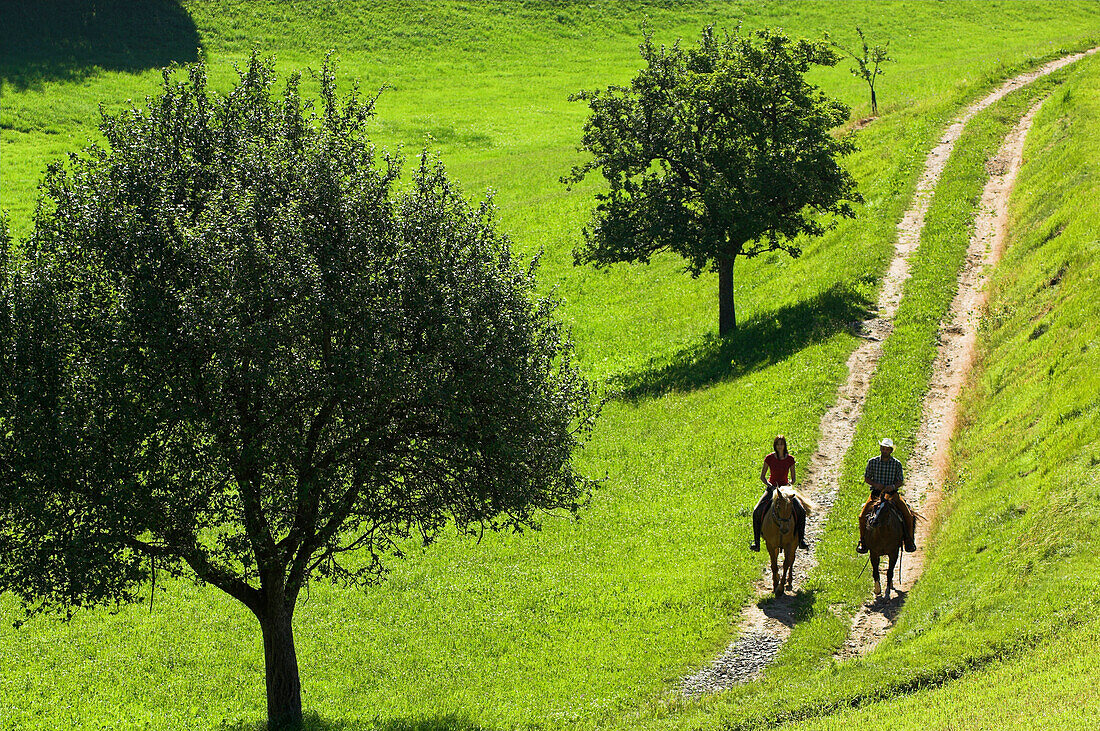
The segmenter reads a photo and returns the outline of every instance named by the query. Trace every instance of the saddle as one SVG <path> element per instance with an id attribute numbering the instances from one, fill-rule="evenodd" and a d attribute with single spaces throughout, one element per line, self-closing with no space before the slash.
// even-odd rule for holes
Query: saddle
<path id="1" fill-rule="evenodd" d="M 763 504 L 764 508 L 764 515 L 774 502 L 774 493 L 782 488 L 777 486 L 770 488 L 766 491 L 765 500 Z M 797 508 L 806 511 L 806 507 L 797 493 L 795 493 L 790 497 L 797 507 Z"/>

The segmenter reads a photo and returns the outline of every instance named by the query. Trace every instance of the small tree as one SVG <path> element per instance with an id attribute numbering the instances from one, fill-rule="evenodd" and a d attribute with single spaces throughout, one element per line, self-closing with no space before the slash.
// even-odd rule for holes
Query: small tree
<path id="1" fill-rule="evenodd" d="M 322 73 L 319 110 L 301 99 L 297 74 L 275 96 L 273 65 L 254 56 L 228 96 L 209 93 L 202 64 L 190 68 L 188 81 L 165 80 L 161 96 L 101 123 L 106 144 L 49 169 L 23 267 L 11 267 L 0 300 L 3 381 L 0 385 L 0 590 L 21 594 L 29 611 L 130 602 L 155 570 L 193 577 L 235 597 L 257 616 L 263 634 L 269 727 L 300 724 L 303 709 L 291 619 L 300 590 L 313 578 L 360 584 L 379 578 L 383 559 L 414 534 L 428 543 L 449 523 L 462 533 L 536 526 L 540 509 L 576 513 L 590 487 L 570 461 L 594 418 L 593 389 L 579 373 L 551 299 L 535 299 L 533 268 L 519 268 L 486 203 L 474 209 L 450 186 L 441 165 L 424 156 L 406 192 L 395 191 L 399 162 L 377 154 L 364 135 L 374 100 L 339 95 L 327 60 Z"/>
<path id="2" fill-rule="evenodd" d="M 871 104 L 871 111 L 873 116 L 878 116 L 877 101 L 875 88 L 876 78 L 885 72 L 881 69 L 881 64 L 894 61 L 888 54 L 889 39 L 884 46 L 869 46 L 862 30 L 857 25 L 856 30 L 861 42 L 862 54 L 857 54 L 830 40 L 826 32 L 826 39 L 830 41 L 830 45 L 855 61 L 858 67 L 850 68 L 850 72 L 855 76 L 864 80 L 869 87 Z"/>
<path id="3" fill-rule="evenodd" d="M 604 266 L 616 262 L 647 261 L 658 252 L 671 251 L 683 256 L 693 277 L 709 267 L 719 273 L 719 333 L 725 335 L 736 327 L 732 271 L 737 258 L 781 249 L 798 257 L 797 236 L 822 234 L 829 224 L 814 214 L 852 215 L 850 202 L 860 200 L 853 180 L 837 159 L 855 149 L 850 141 L 834 137 L 829 131 L 847 118 L 848 109 L 805 81 L 804 74 L 815 65 L 833 66 L 837 58 L 824 42 L 793 41 L 779 31 L 766 30 L 719 35 L 708 25 L 695 49 L 656 47 L 649 31 L 639 48 L 646 64 L 628 86 L 576 93 L 570 99 L 587 101 L 591 111 L 583 130 L 582 147 L 595 157 L 574 169 L 564 182 L 577 183 L 593 170 L 600 170 L 610 188 L 599 196 L 592 223 L 585 231 L 586 245 L 575 252 L 575 262 Z"/>

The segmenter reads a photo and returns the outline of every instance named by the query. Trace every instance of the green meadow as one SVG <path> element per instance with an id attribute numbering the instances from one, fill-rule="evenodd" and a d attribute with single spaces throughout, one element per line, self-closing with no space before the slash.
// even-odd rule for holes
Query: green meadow
<path id="1" fill-rule="evenodd" d="M 870 309 L 926 153 L 953 114 L 1004 78 L 1046 59 L 1100 43 L 1100 7 L 1086 3 L 537 3 L 210 2 L 149 3 L 117 38 L 106 32 L 68 43 L 8 44 L 0 63 L 0 200 L 17 238 L 28 232 L 44 166 L 94 139 L 100 106 L 112 113 L 155 92 L 164 62 L 206 57 L 214 87 L 225 88 L 253 48 L 274 56 L 281 71 L 314 67 L 333 48 L 342 82 L 381 92 L 375 125 L 377 145 L 412 155 L 426 147 L 439 152 L 470 198 L 493 194 L 501 225 L 526 257 L 541 252 L 540 285 L 557 292 L 587 373 L 618 394 L 605 408 L 580 464 L 603 481 L 578 523 L 548 516 L 541 532 L 442 542 L 391 561 L 387 581 L 366 591 L 316 584 L 294 615 L 305 706 L 318 729 L 464 729 L 633 727 L 746 727 L 787 721 L 833 723 L 888 717 L 905 726 L 925 701 L 945 716 L 977 697 L 1019 720 L 1058 669 L 1035 659 L 1087 650 L 1094 615 L 1098 414 L 1093 250 L 1095 242 L 1098 60 L 1092 58 L 1005 100 L 973 121 L 944 174 L 895 332 L 887 345 L 820 555 L 822 563 L 804 591 L 802 620 L 764 682 L 696 703 L 676 700 L 676 681 L 724 649 L 762 563 L 746 549 L 759 464 L 776 432 L 787 434 L 796 458 L 806 463 L 856 340 L 848 327 Z M 566 101 L 572 91 L 626 82 L 639 63 L 636 50 L 645 20 L 662 41 L 693 40 L 703 25 L 781 26 L 793 35 L 853 40 L 855 26 L 890 42 L 894 62 L 879 83 L 880 118 L 855 133 L 861 150 L 846 160 L 867 202 L 797 259 L 776 254 L 739 264 L 735 282 L 741 330 L 726 341 L 717 339 L 716 277 L 689 278 L 675 258 L 600 271 L 571 265 L 599 183 L 568 190 L 558 181 L 575 162 L 585 107 Z M 13 629 L 23 610 L 12 596 L 0 597 L 0 728 L 256 728 L 263 717 L 263 655 L 257 623 L 245 609 L 218 591 L 176 580 L 144 605 L 77 613 L 68 624 L 46 615 Z M 953 478 L 930 565 L 887 642 L 867 659 L 836 666 L 829 658 L 870 584 L 856 580 L 854 509 L 862 499 L 861 464 L 884 429 L 910 451 L 940 319 L 951 298 L 989 156 L 1032 100 L 1052 92 L 1032 134 L 1013 210 L 1013 242 L 996 280 L 979 371 L 966 397 Z M 843 62 L 813 79 L 852 107 L 852 123 L 870 113 L 865 89 Z M 54 39 L 68 26 L 47 16 L 42 38 Z M 1078 661 L 1072 680 L 1083 691 L 1092 665 Z"/>

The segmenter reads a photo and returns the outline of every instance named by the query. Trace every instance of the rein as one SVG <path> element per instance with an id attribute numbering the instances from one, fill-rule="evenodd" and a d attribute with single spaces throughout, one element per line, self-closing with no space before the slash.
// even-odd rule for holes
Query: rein
<path id="1" fill-rule="evenodd" d="M 877 503 L 869 516 L 868 527 L 875 528 L 884 523 L 884 519 L 883 512 L 896 518 L 902 526 L 903 531 L 905 526 L 905 521 L 898 508 L 884 495 L 877 498 Z"/>

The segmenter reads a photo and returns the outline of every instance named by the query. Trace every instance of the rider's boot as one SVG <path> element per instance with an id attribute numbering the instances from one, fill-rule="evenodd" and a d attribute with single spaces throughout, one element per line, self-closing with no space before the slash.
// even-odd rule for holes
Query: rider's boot
<path id="1" fill-rule="evenodd" d="M 763 514 L 763 506 L 758 504 L 754 510 L 752 516 L 754 539 L 753 543 L 749 547 L 751 551 L 758 552 L 760 548 L 761 527 Z"/>
<path id="2" fill-rule="evenodd" d="M 915 539 L 915 516 L 908 504 L 903 501 L 895 492 L 891 497 L 892 504 L 903 519 L 905 534 L 903 540 L 905 552 L 916 552 Z"/>
<path id="3" fill-rule="evenodd" d="M 769 490 L 762 496 L 754 510 L 752 516 L 754 536 L 754 541 L 749 547 L 750 551 L 758 552 L 760 549 L 761 527 L 763 518 L 770 504 L 771 491 Z"/>
<path id="4" fill-rule="evenodd" d="M 867 514 L 870 501 L 868 501 L 859 517 L 859 528 L 860 538 L 855 551 L 859 554 L 864 554 L 868 553 L 866 532 Z"/>
<path id="5" fill-rule="evenodd" d="M 915 519 L 910 515 L 906 521 L 905 551 L 910 552 L 915 552 L 917 549 L 915 543 Z"/>
<path id="6" fill-rule="evenodd" d="M 805 540 L 806 514 L 805 509 L 798 500 L 794 500 L 794 509 L 796 516 L 796 532 L 798 536 L 798 547 L 808 551 L 809 547 Z"/>

